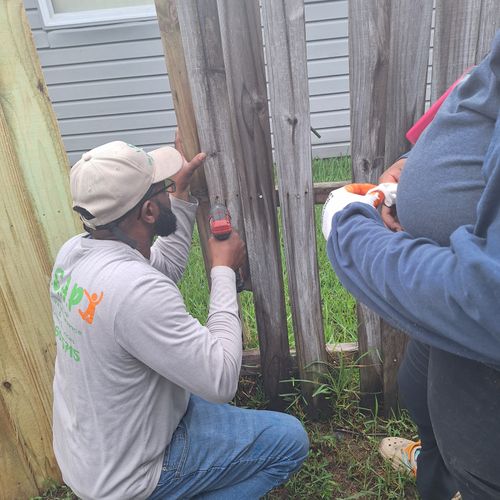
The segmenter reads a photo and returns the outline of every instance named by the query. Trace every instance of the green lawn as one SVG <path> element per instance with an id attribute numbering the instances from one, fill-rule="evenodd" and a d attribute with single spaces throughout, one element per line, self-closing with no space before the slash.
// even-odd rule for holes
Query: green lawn
<path id="1" fill-rule="evenodd" d="M 326 253 L 326 245 L 320 229 L 321 206 L 316 206 L 316 226 L 318 257 L 325 335 L 326 343 L 351 342 L 356 340 L 356 331 L 355 302 L 348 292 L 341 286 L 330 265 Z M 206 321 L 208 312 L 208 291 L 198 235 L 195 230 L 192 249 L 186 271 L 180 285 L 189 312 L 203 323 Z M 314 182 L 345 180 L 350 179 L 350 158 L 335 159 L 315 160 L 313 164 L 313 178 Z M 246 348 L 258 347 L 257 334 L 252 296 L 252 292 L 241 292 L 241 298 L 243 319 L 245 326 L 245 332 Z M 284 271 L 285 299 L 287 310 L 289 342 L 293 348 L 294 343 L 291 314 L 288 294 L 286 264 L 282 246 L 282 254 L 281 258 Z M 281 230 L 281 216 L 279 212 L 279 225 Z"/>

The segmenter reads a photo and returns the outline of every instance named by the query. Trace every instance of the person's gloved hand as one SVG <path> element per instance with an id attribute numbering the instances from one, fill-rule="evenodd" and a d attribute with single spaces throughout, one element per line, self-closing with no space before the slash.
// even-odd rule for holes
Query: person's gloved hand
<path id="1" fill-rule="evenodd" d="M 381 192 L 383 195 L 383 205 L 387 207 L 391 207 L 396 204 L 397 196 L 397 190 L 398 184 L 393 182 L 383 182 L 374 187 L 367 192 L 367 194 L 371 194 L 373 192 Z"/>
<path id="2" fill-rule="evenodd" d="M 370 184 L 353 183 L 332 191 L 329 195 L 323 207 L 322 216 L 322 232 L 326 240 L 330 236 L 332 219 L 335 214 L 351 203 L 356 202 L 366 203 L 376 208 L 384 199 L 384 193 L 382 189 L 378 191 L 378 185 Z"/>

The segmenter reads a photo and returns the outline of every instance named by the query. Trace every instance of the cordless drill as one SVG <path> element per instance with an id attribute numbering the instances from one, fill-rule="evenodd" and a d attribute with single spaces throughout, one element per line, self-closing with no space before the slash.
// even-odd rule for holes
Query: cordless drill
<path id="1" fill-rule="evenodd" d="M 211 207 L 209 214 L 209 219 L 210 231 L 215 238 L 219 240 L 223 240 L 228 239 L 232 231 L 231 217 L 229 211 L 225 205 L 220 204 L 216 204 Z M 236 271 L 236 286 L 237 292 L 241 292 L 244 288 L 244 284 L 239 271 Z"/>

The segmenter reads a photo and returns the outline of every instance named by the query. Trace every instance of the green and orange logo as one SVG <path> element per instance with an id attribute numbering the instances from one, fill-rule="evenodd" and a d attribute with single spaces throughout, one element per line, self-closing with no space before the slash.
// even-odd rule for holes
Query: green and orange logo
<path id="1" fill-rule="evenodd" d="M 83 320 L 89 324 L 93 323 L 96 308 L 101 302 L 104 296 L 102 290 L 100 293 L 90 292 L 76 283 L 72 283 L 71 275 L 65 276 L 64 270 L 61 268 L 57 268 L 54 273 L 54 277 L 52 285 L 54 292 L 60 295 L 70 312 L 73 307 L 81 303 L 84 297 L 86 298 L 87 304 L 85 309 L 78 309 L 78 312 Z M 69 291 L 71 287 L 71 293 Z"/>

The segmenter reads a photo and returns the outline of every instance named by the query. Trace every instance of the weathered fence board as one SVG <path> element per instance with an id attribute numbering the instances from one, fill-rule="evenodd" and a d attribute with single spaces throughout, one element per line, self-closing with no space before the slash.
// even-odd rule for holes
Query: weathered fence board
<path id="1" fill-rule="evenodd" d="M 182 137 L 184 152 L 188 160 L 192 159 L 200 150 L 198 135 L 183 47 L 175 0 L 155 0 L 156 8 L 171 90 L 173 98 L 178 127 Z M 209 258 L 207 253 L 208 229 L 207 223 L 210 207 L 207 198 L 206 176 L 203 169 L 198 169 L 191 179 L 190 188 L 193 195 L 201 200 L 196 217 L 201 246 L 206 270 L 210 269 Z"/>
<path id="2" fill-rule="evenodd" d="M 262 44 L 261 24 L 258 0 L 217 0 L 229 100 L 230 114 L 235 118 L 232 123 L 236 156 L 242 162 L 238 167 L 240 190 L 246 194 L 241 198 L 255 309 L 262 360 L 264 388 L 273 408 L 282 406 L 279 395 L 284 389 L 279 381 L 287 380 L 289 373 L 289 353 L 279 240 L 274 191 L 272 151 Z"/>
<path id="3" fill-rule="evenodd" d="M 5 500 L 27 498 L 39 489 L 27 462 L 19 452 L 19 442 L 17 436 L 16 428 L 9 419 L 7 408 L 4 404 L 2 399 L 0 399 L 0 468 L 1 472 L 0 477 L 0 499 Z"/>
<path id="4" fill-rule="evenodd" d="M 355 342 L 348 342 L 350 343 L 326 344 L 326 359 L 329 364 L 337 366 L 353 366 L 358 363 L 358 344 Z M 261 374 L 260 356 L 260 352 L 258 348 L 256 349 L 248 349 L 243 351 L 243 357 L 240 377 L 251 377 Z M 291 358 L 290 369 L 293 376 L 300 376 L 299 367 L 296 351 L 291 349 Z"/>
<path id="5" fill-rule="evenodd" d="M 436 15 L 434 39 L 433 64 L 433 76 L 431 90 L 431 98 L 434 102 L 467 68 L 479 62 L 488 52 L 496 30 L 500 27 L 500 3 L 496 0 L 441 0 L 436 3 Z"/>
<path id="6" fill-rule="evenodd" d="M 201 150 L 208 154 L 204 164 L 210 203 L 221 203 L 227 206 L 231 214 L 233 226 L 238 230 L 242 238 L 245 239 L 244 227 L 241 208 L 239 184 L 236 166 L 242 162 L 236 156 L 238 152 L 233 146 L 231 116 L 227 114 L 229 110 L 229 101 L 224 64 L 217 6 L 216 0 L 188 0 L 178 3 L 178 12 L 189 79 Z M 248 277 L 248 265 L 244 270 L 243 275 Z"/>
<path id="7" fill-rule="evenodd" d="M 432 2 L 424 0 L 393 0 L 391 4 L 390 19 L 390 44 L 387 89 L 385 145 L 384 157 L 386 166 L 390 165 L 403 153 L 410 149 L 410 145 L 405 136 L 406 131 L 416 122 L 424 112 L 430 37 L 432 16 Z M 403 357 L 408 338 L 385 322 L 381 321 L 381 333 L 383 368 L 384 409 L 386 413 L 397 408 L 397 373 Z"/>
<path id="8" fill-rule="evenodd" d="M 0 3 L 0 203 L 0 237 L 2 252 L 0 267 L 0 418 L 0 497 L 5 498 L 28 498 L 37 493 L 47 478 L 59 479 L 59 472 L 53 455 L 51 430 L 52 410 L 52 384 L 55 344 L 49 297 L 49 284 L 53 259 L 61 244 L 81 227 L 71 209 L 66 157 L 37 56 L 21 0 Z"/>
<path id="9" fill-rule="evenodd" d="M 424 110 L 426 73 L 433 3 L 423 0 L 416 2 L 412 0 L 379 0 L 368 2 L 361 0 L 350 0 L 349 7 L 352 151 L 353 178 L 355 182 L 377 182 L 383 170 L 397 159 L 409 146 L 404 137 L 406 132 Z M 362 405 L 373 406 L 373 394 L 380 392 L 384 394 L 384 409 L 387 413 L 397 405 L 396 375 L 407 339 L 361 305 L 358 310 L 360 352 L 367 367 L 361 370 Z"/>
<path id="10" fill-rule="evenodd" d="M 273 62 L 268 66 L 276 164 L 282 214 L 289 291 L 299 370 L 301 379 L 319 383 L 321 373 L 325 371 L 327 361 L 324 338 L 317 259 L 313 193 L 309 100 L 306 58 L 304 7 L 302 0 L 290 0 L 286 2 L 262 0 L 267 60 Z M 308 402 L 308 412 L 314 413 L 326 406 L 320 397 L 312 398 L 316 385 L 303 382 L 301 389 Z"/>

